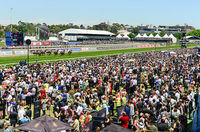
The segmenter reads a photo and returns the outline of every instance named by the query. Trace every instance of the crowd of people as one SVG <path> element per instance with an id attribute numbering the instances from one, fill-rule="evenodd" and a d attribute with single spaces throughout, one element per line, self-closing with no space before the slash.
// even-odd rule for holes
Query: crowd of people
<path id="1" fill-rule="evenodd" d="M 87 132 L 87 123 L 92 122 L 92 113 L 106 108 L 106 121 L 95 127 L 96 131 L 101 130 L 112 123 L 118 123 L 123 127 L 135 131 L 144 131 L 148 130 L 157 131 L 168 131 L 170 130 L 180 132 L 187 131 L 188 121 L 192 119 L 193 113 L 197 106 L 198 92 L 200 80 L 200 58 L 195 49 L 177 49 L 176 50 L 147 52 L 132 54 L 124 54 L 98 58 L 64 61 L 49 63 L 27 65 L 22 64 L 8 68 L 4 67 L 0 68 L 0 87 L 1 91 L 0 106 L 0 128 L 10 132 L 9 125 L 15 127 L 17 125 L 23 124 L 33 119 L 33 101 L 41 101 L 41 115 L 47 114 L 74 127 L 74 132 L 82 131 Z M 123 111 L 118 114 L 117 109 L 123 106 Z"/>

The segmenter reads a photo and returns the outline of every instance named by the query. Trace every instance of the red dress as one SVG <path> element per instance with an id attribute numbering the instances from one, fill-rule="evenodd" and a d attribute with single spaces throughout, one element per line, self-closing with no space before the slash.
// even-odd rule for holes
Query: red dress
<path id="1" fill-rule="evenodd" d="M 40 92 L 41 94 L 41 98 L 42 100 L 44 95 L 46 98 L 46 90 L 45 89 L 41 89 Z"/>
<path id="2" fill-rule="evenodd" d="M 125 128 L 128 128 L 128 123 L 130 120 L 128 116 L 124 116 L 120 117 L 119 121 L 121 121 L 121 126 Z"/>

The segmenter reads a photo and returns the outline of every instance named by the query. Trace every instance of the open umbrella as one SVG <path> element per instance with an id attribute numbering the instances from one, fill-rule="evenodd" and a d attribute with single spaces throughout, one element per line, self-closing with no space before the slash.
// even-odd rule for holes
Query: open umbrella
<path id="1" fill-rule="evenodd" d="M 25 131 L 38 132 L 57 132 L 63 130 L 70 130 L 74 129 L 74 128 L 56 119 L 46 115 L 45 115 L 41 117 L 40 117 L 30 121 L 30 122 L 23 124 L 15 128 L 16 129 Z"/>
<path id="2" fill-rule="evenodd" d="M 118 125 L 112 123 L 112 124 L 106 127 L 99 132 L 132 132 L 132 130 L 130 129 L 124 128 Z"/>
<path id="3" fill-rule="evenodd" d="M 192 49 L 200 49 L 200 47 L 195 47 Z"/>

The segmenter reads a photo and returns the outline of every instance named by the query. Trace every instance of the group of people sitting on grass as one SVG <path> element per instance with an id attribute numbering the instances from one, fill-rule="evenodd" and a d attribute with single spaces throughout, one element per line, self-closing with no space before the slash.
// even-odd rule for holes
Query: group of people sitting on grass
<path id="1" fill-rule="evenodd" d="M 0 128 L 9 131 L 10 126 L 16 126 L 27 122 L 33 119 L 33 104 L 36 100 L 41 102 L 41 115 L 47 114 L 74 127 L 74 132 L 82 131 L 87 132 L 88 130 L 87 124 L 93 121 L 92 113 L 106 108 L 106 121 L 96 124 L 94 132 L 104 129 L 112 123 L 117 124 L 132 131 L 144 131 L 148 130 L 155 131 L 168 131 L 170 130 L 180 132 L 187 131 L 188 123 L 192 119 L 194 111 L 197 106 L 197 102 L 199 93 L 200 73 L 200 58 L 196 53 L 198 52 L 193 49 L 175 49 L 177 50 L 147 52 L 132 54 L 124 54 L 98 58 L 64 61 L 51 63 L 33 64 L 28 66 L 23 64 L 19 66 L 5 67 L 0 68 L 0 87 L 1 91 L 0 96 Z M 124 108 L 119 114 L 118 110 L 119 108 Z"/>

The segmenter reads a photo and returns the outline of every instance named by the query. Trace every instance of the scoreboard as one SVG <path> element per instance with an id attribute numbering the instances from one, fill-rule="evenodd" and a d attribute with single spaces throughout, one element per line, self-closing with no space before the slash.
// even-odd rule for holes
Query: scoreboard
<path id="1" fill-rule="evenodd" d="M 22 32 L 6 32 L 6 36 L 5 34 L 6 38 L 6 46 L 23 46 L 24 44 L 24 33 Z"/>

